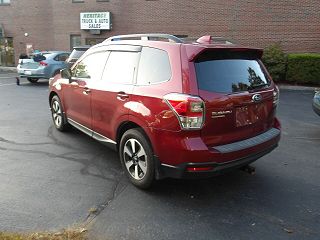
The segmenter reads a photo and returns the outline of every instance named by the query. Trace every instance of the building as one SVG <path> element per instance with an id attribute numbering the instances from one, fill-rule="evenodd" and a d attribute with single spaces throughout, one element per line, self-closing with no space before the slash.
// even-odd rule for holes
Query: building
<path id="1" fill-rule="evenodd" d="M 94 44 L 100 42 L 110 36 L 120 34 L 155 32 L 166 33 L 191 37 L 199 37 L 203 35 L 223 36 L 235 40 L 241 44 L 259 47 L 263 47 L 276 42 L 280 42 L 286 52 L 320 52 L 320 7 L 319 0 L 199 0 L 186 0 L 182 1 L 172 0 L 27 0 L 0 0 L 0 65 L 14 65 L 17 61 L 19 54 L 33 49 L 46 50 L 69 50 L 75 45 Z M 89 13 L 83 23 L 91 24 L 91 29 L 81 29 L 80 22 L 80 13 Z M 103 15 L 105 20 L 101 20 L 101 16 L 92 14 L 97 12 L 103 12 L 111 15 Z M 107 22 L 107 26 L 99 30 L 99 25 Z"/>

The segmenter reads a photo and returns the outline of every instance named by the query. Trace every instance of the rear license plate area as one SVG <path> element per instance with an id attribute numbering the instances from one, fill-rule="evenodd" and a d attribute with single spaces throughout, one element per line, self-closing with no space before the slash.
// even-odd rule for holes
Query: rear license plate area
<path id="1" fill-rule="evenodd" d="M 237 107 L 236 110 L 236 127 L 240 127 L 244 126 L 251 125 L 267 117 L 267 111 L 266 104 L 262 103 L 258 103 L 260 104 L 254 104 L 245 106 Z"/>

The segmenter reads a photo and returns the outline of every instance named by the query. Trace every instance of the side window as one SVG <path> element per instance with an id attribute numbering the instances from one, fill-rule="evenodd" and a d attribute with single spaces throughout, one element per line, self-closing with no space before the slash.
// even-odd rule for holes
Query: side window
<path id="1" fill-rule="evenodd" d="M 159 49 L 145 47 L 142 49 L 137 78 L 137 85 L 146 85 L 151 84 L 158 83 L 170 80 L 171 76 L 171 70 L 169 58 L 167 52 Z"/>
<path id="2" fill-rule="evenodd" d="M 65 53 L 63 53 L 58 55 L 53 59 L 56 61 L 64 61 L 68 58 L 69 54 Z"/>
<path id="3" fill-rule="evenodd" d="M 112 51 L 108 59 L 102 78 L 104 82 L 108 82 L 121 83 L 128 84 L 132 83 L 137 65 L 139 54 L 138 52 L 128 52 Z"/>
<path id="4" fill-rule="evenodd" d="M 72 76 L 76 78 L 96 79 L 100 80 L 102 72 L 104 68 L 106 60 L 108 56 L 109 52 L 97 52 L 87 56 L 72 69 Z"/>

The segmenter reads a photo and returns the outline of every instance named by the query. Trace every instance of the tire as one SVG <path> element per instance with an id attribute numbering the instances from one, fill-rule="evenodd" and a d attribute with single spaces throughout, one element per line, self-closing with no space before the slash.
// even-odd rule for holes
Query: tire
<path id="1" fill-rule="evenodd" d="M 40 78 L 34 78 L 28 77 L 27 80 L 32 83 L 37 83 L 39 79 Z"/>
<path id="2" fill-rule="evenodd" d="M 56 95 L 54 96 L 53 96 L 50 103 L 52 119 L 53 119 L 53 122 L 57 130 L 62 131 L 64 131 L 68 129 L 69 125 L 66 119 L 67 119 L 63 110 L 63 108 L 60 100 L 58 96 Z"/>
<path id="3" fill-rule="evenodd" d="M 141 130 L 137 128 L 131 129 L 125 132 L 121 139 L 120 143 L 119 152 L 120 160 L 123 168 L 126 173 L 132 184 L 139 188 L 144 189 L 149 188 L 152 184 L 155 178 L 155 169 L 153 156 L 153 152 L 150 144 Z"/>
<path id="4" fill-rule="evenodd" d="M 60 69 L 56 70 L 52 76 L 53 77 L 54 77 L 58 74 L 60 73 Z"/>

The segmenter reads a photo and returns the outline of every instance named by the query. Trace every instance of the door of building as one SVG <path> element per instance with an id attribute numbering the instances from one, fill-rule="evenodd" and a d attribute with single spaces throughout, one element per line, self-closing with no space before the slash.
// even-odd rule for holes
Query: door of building
<path id="1" fill-rule="evenodd" d="M 13 38 L 7 37 L 5 38 L 0 38 L 0 65 L 3 66 L 15 66 L 14 50 L 13 45 Z"/>

